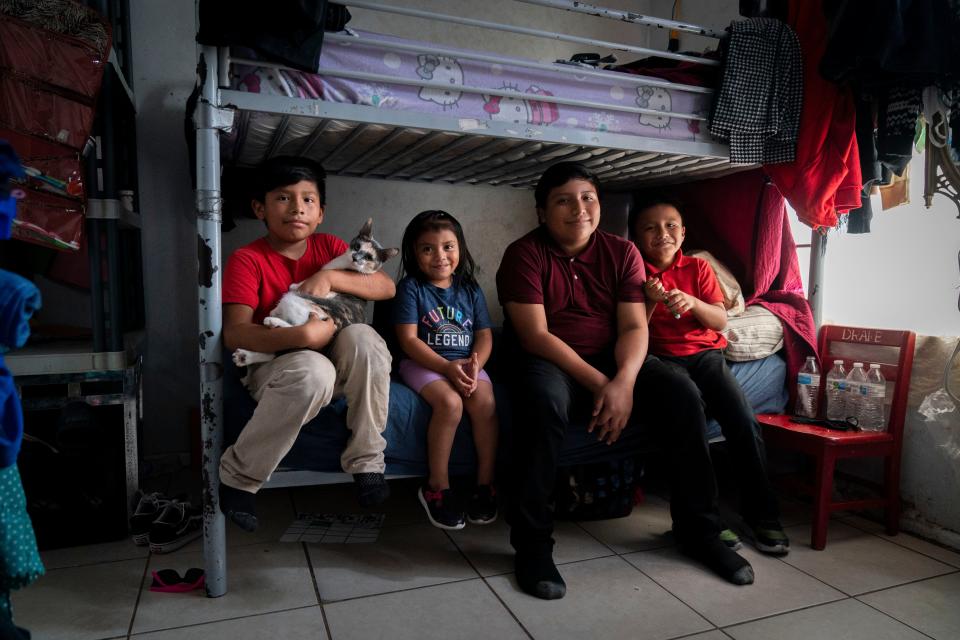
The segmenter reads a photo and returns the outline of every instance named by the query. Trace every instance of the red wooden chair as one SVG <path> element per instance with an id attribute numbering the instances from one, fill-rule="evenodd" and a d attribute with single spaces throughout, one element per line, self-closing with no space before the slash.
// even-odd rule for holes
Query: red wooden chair
<path id="1" fill-rule="evenodd" d="M 824 325 L 819 333 L 819 350 L 822 366 L 820 399 L 821 415 L 825 406 L 826 373 L 836 359 L 842 359 L 848 372 L 854 361 L 881 364 L 881 371 L 887 383 L 884 408 L 889 410 L 886 432 L 838 431 L 792 421 L 788 414 L 761 414 L 756 417 L 763 428 L 764 440 L 768 447 L 797 451 L 813 456 L 816 461 L 813 491 L 814 517 L 811 546 L 819 551 L 825 547 L 828 518 L 833 511 L 884 507 L 886 517 L 886 531 L 890 536 L 899 532 L 900 501 L 899 486 L 903 430 L 915 343 L 914 332 Z M 832 495 L 835 464 L 840 458 L 881 457 L 884 462 L 884 479 L 881 495 L 877 498 L 833 502 Z"/>

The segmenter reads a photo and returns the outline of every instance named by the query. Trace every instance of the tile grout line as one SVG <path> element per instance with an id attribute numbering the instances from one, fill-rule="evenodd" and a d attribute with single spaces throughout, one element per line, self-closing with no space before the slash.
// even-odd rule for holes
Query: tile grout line
<path id="1" fill-rule="evenodd" d="M 852 599 L 859 603 L 864 605 L 893 620 L 898 623 L 903 625 L 920 634 L 933 640 L 937 640 L 936 637 L 926 633 L 906 622 L 897 618 L 891 614 L 875 607 L 869 603 L 861 600 L 857 597 L 853 597 Z"/>
<path id="2" fill-rule="evenodd" d="M 304 606 L 298 606 L 270 611 L 241 615 L 219 619 L 202 621 L 193 623 L 164 628 L 147 630 L 139 633 L 138 636 L 146 636 L 164 632 L 218 624 L 232 621 L 249 619 L 312 608 L 317 605 L 308 605 Z M 127 636 L 118 636 L 118 638 L 124 638 Z"/>
<path id="3" fill-rule="evenodd" d="M 333 638 L 323 601 L 319 590 L 319 586 L 316 578 L 316 574 L 309 551 L 307 543 L 301 542 L 301 546 L 304 552 L 311 578 L 318 605 L 320 608 L 325 630 L 328 640 L 332 640 Z"/>
<path id="4" fill-rule="evenodd" d="M 301 542 L 301 546 L 304 553 L 318 605 L 320 609 L 326 635 L 328 640 L 332 640 L 333 636 L 320 592 L 315 570 L 307 543 Z M 298 511 L 296 501 L 292 488 L 288 488 L 287 493 L 293 517 L 297 519 Z"/>
<path id="5" fill-rule="evenodd" d="M 639 573 L 648 579 L 654 584 L 666 592 L 678 602 L 698 616 L 708 624 L 712 626 L 714 630 L 719 630 L 720 627 L 707 618 L 707 617 L 664 585 L 625 558 L 622 554 L 617 553 L 615 556 Z M 657 550 L 655 549 L 640 551 L 631 551 L 630 554 L 642 553 L 646 553 Z M 707 630 L 695 633 L 706 633 L 711 630 Z"/>
<path id="6" fill-rule="evenodd" d="M 895 536 L 889 536 L 876 531 L 872 531 L 847 520 L 839 519 L 842 524 L 846 525 L 907 550 L 918 554 L 945 565 L 952 567 L 960 572 L 960 565 L 956 565 L 933 556 L 927 553 L 913 549 L 900 543 L 899 541 L 892 539 Z M 918 537 L 917 539 L 930 544 L 935 544 L 931 542 Z M 942 547 L 946 551 L 957 553 L 950 548 Z M 913 535 L 908 532 L 900 532 L 906 535 Z"/>
<path id="7" fill-rule="evenodd" d="M 124 637 L 128 639 L 132 636 L 132 631 L 145 583 L 147 574 L 150 564 L 152 553 L 148 552 L 144 565 L 143 572 L 140 579 L 140 583 L 128 626 L 127 631 Z"/>
<path id="8" fill-rule="evenodd" d="M 445 534 L 464 559 L 477 574 L 483 583 L 496 599 L 500 603 L 521 629 L 531 640 L 535 640 L 534 635 L 526 627 L 522 622 L 487 580 L 481 573 L 449 532 L 444 531 Z M 509 575 L 513 572 L 509 572 L 504 574 L 496 574 L 499 575 Z"/>

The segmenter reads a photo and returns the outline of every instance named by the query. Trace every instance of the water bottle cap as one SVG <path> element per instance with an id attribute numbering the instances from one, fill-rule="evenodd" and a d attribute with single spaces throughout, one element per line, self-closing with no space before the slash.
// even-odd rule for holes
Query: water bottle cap
<path id="1" fill-rule="evenodd" d="M 833 361 L 833 364 L 843 364 L 843 360 L 839 359 Z"/>
<path id="2" fill-rule="evenodd" d="M 880 364 L 872 363 L 869 365 L 871 369 L 880 369 L 881 367 L 881 365 Z"/>
<path id="3" fill-rule="evenodd" d="M 855 367 L 862 367 L 863 365 L 863 363 L 861 362 L 854 362 L 853 365 Z"/>

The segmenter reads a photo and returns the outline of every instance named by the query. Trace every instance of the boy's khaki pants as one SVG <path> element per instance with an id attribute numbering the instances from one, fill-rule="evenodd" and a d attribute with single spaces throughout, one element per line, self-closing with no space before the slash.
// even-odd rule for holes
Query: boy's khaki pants
<path id="1" fill-rule="evenodd" d="M 220 461 L 220 480 L 228 486 L 251 492 L 258 491 L 293 445 L 302 426 L 313 418 L 334 396 L 345 395 L 348 404 L 347 425 L 351 433 L 341 459 L 342 468 L 346 473 L 384 472 L 384 450 L 387 444 L 382 435 L 387 419 L 391 357 L 383 339 L 368 325 L 356 324 L 343 328 L 324 353 L 302 350 L 282 355 L 269 362 L 250 366 L 245 384 L 258 405 L 236 442 L 225 451 Z"/>

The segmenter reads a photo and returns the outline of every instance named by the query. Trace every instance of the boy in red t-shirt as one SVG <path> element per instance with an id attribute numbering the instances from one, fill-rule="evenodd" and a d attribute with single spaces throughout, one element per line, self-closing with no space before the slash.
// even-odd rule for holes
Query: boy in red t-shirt
<path id="1" fill-rule="evenodd" d="M 385 273 L 364 274 L 341 270 L 320 270 L 325 264 L 349 250 L 346 242 L 334 236 L 315 232 L 325 215 L 325 172 L 320 165 L 307 159 L 277 156 L 259 166 L 257 191 L 251 204 L 256 217 L 264 222 L 267 235 L 233 252 L 223 274 L 223 337 L 226 348 L 281 354 L 269 362 L 249 365 L 244 383 L 259 405 L 234 444 L 225 450 L 220 463 L 220 509 L 244 530 L 253 531 L 257 525 L 254 496 L 295 442 L 302 426 L 313 418 L 336 396 L 345 395 L 348 403 L 347 424 L 351 434 L 340 460 L 344 471 L 353 474 L 363 507 L 381 503 L 390 493 L 384 478 L 384 437 L 389 399 L 390 356 L 385 342 L 368 324 L 349 325 L 334 336 L 333 322 L 313 316 L 304 326 L 271 328 L 261 322 L 293 283 L 302 282 L 299 291 L 319 298 L 331 292 L 348 293 L 367 300 L 383 300 L 394 296 L 395 284 Z"/>
<path id="2" fill-rule="evenodd" d="M 752 531 L 757 550 L 774 555 L 783 555 L 789 552 L 789 541 L 779 522 L 779 507 L 767 475 L 764 448 L 753 410 L 725 361 L 722 350 L 728 343 L 720 332 L 725 326 L 727 317 L 722 294 L 715 275 L 707 262 L 699 258 L 684 256 L 681 250 L 685 229 L 678 207 L 667 198 L 651 197 L 631 214 L 629 231 L 644 260 L 647 276 L 645 285 L 647 318 L 649 325 L 649 352 L 683 373 L 699 391 L 705 411 L 718 421 L 735 463 L 742 496 L 742 510 L 745 521 Z M 739 548 L 739 540 L 734 532 L 728 529 L 721 532 L 721 537 L 730 547 Z"/>

